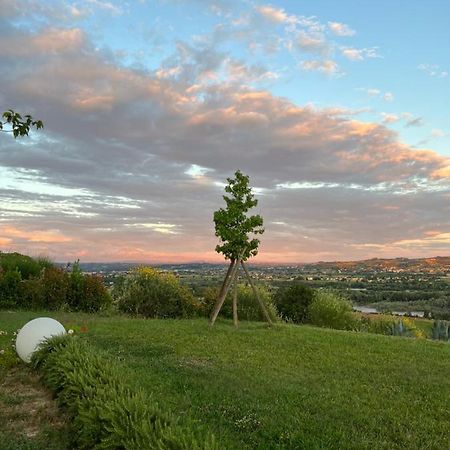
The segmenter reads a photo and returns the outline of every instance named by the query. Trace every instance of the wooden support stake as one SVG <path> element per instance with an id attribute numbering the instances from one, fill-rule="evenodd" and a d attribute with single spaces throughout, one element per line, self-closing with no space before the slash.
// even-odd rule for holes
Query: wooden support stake
<path id="1" fill-rule="evenodd" d="M 213 312 L 210 318 L 210 326 L 214 325 L 215 321 L 216 320 L 228 292 L 231 282 L 234 277 L 238 267 L 238 263 L 239 259 L 237 260 L 233 260 L 230 264 L 230 266 L 228 270 L 217 301 L 214 308 Z"/>
<path id="2" fill-rule="evenodd" d="M 255 296 L 256 296 L 257 300 L 259 303 L 265 317 L 269 325 L 273 325 L 272 320 L 271 320 L 266 308 L 255 287 L 248 271 L 246 266 L 242 260 L 241 259 L 241 264 L 247 277 L 252 289 Z"/>
<path id="3" fill-rule="evenodd" d="M 231 260 L 224 280 L 219 293 L 219 298 L 222 296 L 223 292 L 224 291 L 228 280 L 231 274 L 232 270 L 234 266 L 237 262 L 236 260 Z"/>
<path id="4" fill-rule="evenodd" d="M 238 285 L 238 270 L 236 270 L 234 281 L 233 302 L 233 318 L 234 326 L 238 328 L 238 314 L 237 305 Z M 238 260 L 237 265 L 239 265 L 239 261 Z"/>

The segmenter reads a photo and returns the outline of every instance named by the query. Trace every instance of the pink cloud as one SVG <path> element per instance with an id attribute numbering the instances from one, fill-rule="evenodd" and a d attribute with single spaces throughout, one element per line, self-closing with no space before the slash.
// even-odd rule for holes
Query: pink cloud
<path id="1" fill-rule="evenodd" d="M 325 73 L 331 75 L 338 73 L 339 69 L 338 65 L 335 61 L 327 59 L 328 60 L 308 60 L 300 62 L 300 68 L 305 71 L 316 71 Z"/>
<path id="2" fill-rule="evenodd" d="M 36 34 L 26 38 L 22 35 L 11 36 L 3 38 L 2 44 L 0 47 L 0 56 L 26 57 L 34 57 L 38 54 L 48 55 L 57 54 L 65 54 L 74 52 L 80 49 L 85 43 L 85 36 L 83 31 L 78 28 L 67 29 L 57 28 L 47 28 Z"/>
<path id="3" fill-rule="evenodd" d="M 262 6 L 256 7 L 256 11 L 262 16 L 266 19 L 273 22 L 278 23 L 289 22 L 290 18 L 285 11 L 281 8 L 277 8 L 270 6 L 266 5 Z"/>
<path id="4" fill-rule="evenodd" d="M 356 32 L 353 30 L 347 25 L 342 23 L 336 22 L 328 22 L 328 26 L 331 31 L 331 32 L 337 36 L 343 36 L 347 37 L 349 36 L 353 36 Z"/>
<path id="5" fill-rule="evenodd" d="M 4 225 L 6 226 L 0 227 L 1 238 L 9 242 L 14 243 L 14 240 L 17 239 L 24 240 L 33 243 L 56 244 L 70 242 L 72 239 L 64 235 L 58 230 L 36 230 L 30 231 L 17 228 L 13 226 Z"/>

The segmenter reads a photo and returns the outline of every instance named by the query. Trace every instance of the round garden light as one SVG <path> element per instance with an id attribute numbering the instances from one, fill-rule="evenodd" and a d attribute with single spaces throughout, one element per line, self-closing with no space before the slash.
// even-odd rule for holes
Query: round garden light
<path id="1" fill-rule="evenodd" d="M 16 339 L 16 350 L 19 357 L 26 363 L 30 362 L 32 354 L 44 340 L 53 336 L 65 334 L 66 331 L 62 324 L 52 318 L 42 317 L 30 321 L 23 326 L 19 332 Z"/>

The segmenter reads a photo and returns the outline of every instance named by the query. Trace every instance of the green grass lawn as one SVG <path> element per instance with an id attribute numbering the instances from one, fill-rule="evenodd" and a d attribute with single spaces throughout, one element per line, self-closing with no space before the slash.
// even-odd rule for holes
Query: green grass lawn
<path id="1" fill-rule="evenodd" d="M 307 326 L 279 325 L 270 329 L 259 323 L 242 323 L 240 329 L 235 330 L 230 322 L 218 322 L 212 330 L 205 320 L 139 320 L 117 316 L 105 317 L 66 313 L 0 312 L 0 330 L 13 331 L 32 318 L 44 315 L 57 318 L 67 327 L 88 329 L 84 335 L 93 345 L 123 366 L 123 376 L 149 392 L 161 403 L 165 403 L 177 414 L 193 417 L 213 431 L 224 449 L 334 449 L 450 449 L 450 344 L 439 342 L 320 329 Z M 0 349 L 6 341 L 0 336 Z"/>

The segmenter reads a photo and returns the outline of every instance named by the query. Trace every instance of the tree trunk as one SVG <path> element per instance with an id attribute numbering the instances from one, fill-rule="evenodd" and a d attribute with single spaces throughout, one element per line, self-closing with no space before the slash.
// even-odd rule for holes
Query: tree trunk
<path id="1" fill-rule="evenodd" d="M 215 305 L 212 313 L 210 319 L 210 326 L 214 325 L 215 320 L 216 320 L 222 306 L 228 292 L 230 284 L 234 277 L 234 275 L 238 266 L 238 261 L 232 260 L 229 267 L 225 278 L 220 291 L 218 299 Z"/>
<path id="2" fill-rule="evenodd" d="M 273 324 L 268 313 L 266 308 L 255 287 L 248 271 L 246 266 L 242 260 L 241 259 L 241 264 L 248 279 L 254 294 L 258 301 L 265 317 L 270 326 L 271 325 Z"/>
<path id="3" fill-rule="evenodd" d="M 233 301 L 233 318 L 234 326 L 238 328 L 238 314 L 237 305 L 238 285 L 238 271 L 237 269 L 235 275 L 234 280 Z M 237 265 L 239 265 L 239 261 L 238 260 Z"/>

